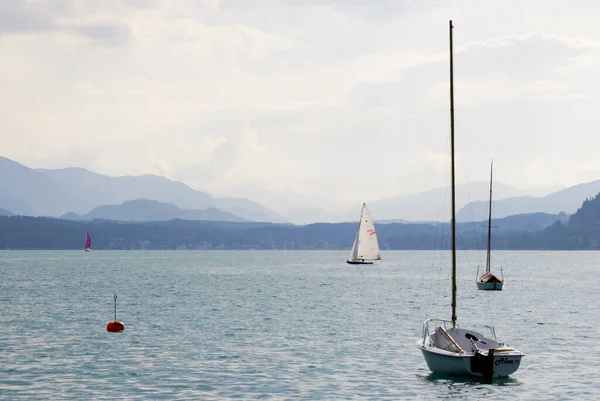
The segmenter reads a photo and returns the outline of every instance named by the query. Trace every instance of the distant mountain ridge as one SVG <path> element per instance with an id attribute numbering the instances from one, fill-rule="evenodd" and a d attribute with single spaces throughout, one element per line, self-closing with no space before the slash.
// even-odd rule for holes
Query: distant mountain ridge
<path id="1" fill-rule="evenodd" d="M 118 205 L 105 205 L 97 207 L 84 215 L 78 216 L 73 213 L 69 213 L 63 216 L 63 219 L 74 220 L 83 220 L 102 219 L 120 221 L 137 222 L 165 221 L 174 219 L 193 220 L 235 222 L 247 222 L 248 220 L 243 219 L 231 213 L 222 211 L 215 208 L 209 208 L 200 210 L 182 209 L 170 203 L 166 203 L 145 199 L 138 199 L 136 200 L 126 201 Z"/>
<path id="2" fill-rule="evenodd" d="M 450 210 L 449 205 L 450 187 L 442 187 L 415 193 L 406 193 L 384 199 L 376 200 L 364 199 L 371 211 L 375 221 L 406 221 L 417 222 L 446 221 L 450 220 Z M 360 214 L 360 204 L 341 213 L 331 213 L 316 207 L 296 207 L 283 214 L 292 222 L 298 224 L 321 222 L 349 222 L 358 221 Z M 457 185 L 457 207 L 462 207 L 474 199 L 485 199 L 489 194 L 489 183 L 481 182 L 475 182 L 468 185 Z M 524 195 L 523 191 L 504 184 L 497 183 L 498 197 L 507 197 L 519 195 Z"/>
<path id="3" fill-rule="evenodd" d="M 151 175 L 112 177 L 95 173 L 82 168 L 68 168 L 56 170 L 42 169 L 37 170 L 46 174 L 65 186 L 78 189 L 88 201 L 95 198 L 96 206 L 111 204 L 118 204 L 129 200 L 140 199 L 149 199 L 172 204 L 185 209 L 198 209 L 215 208 L 232 213 L 245 220 L 272 222 L 288 222 L 284 217 L 269 209 L 248 199 L 240 198 L 215 198 L 206 193 L 192 189 L 184 183 L 170 180 L 164 177 Z"/>
<path id="4" fill-rule="evenodd" d="M 15 214 L 5 209 L 1 208 L 0 209 L 0 216 L 14 216 Z"/>
<path id="5" fill-rule="evenodd" d="M 171 203 L 182 209 L 193 209 L 197 210 L 215 208 L 239 217 L 241 221 L 288 222 L 284 217 L 261 205 L 248 199 L 236 198 L 215 198 L 208 194 L 193 189 L 183 183 L 152 175 L 111 177 L 80 168 L 50 169 L 32 169 L 12 160 L 0 156 L 0 207 L 17 215 L 44 216 L 62 216 L 69 212 L 79 215 L 84 214 L 99 206 L 119 204 L 126 201 L 137 199 L 150 199 L 166 203 Z"/>
<path id="6" fill-rule="evenodd" d="M 492 215 L 496 218 L 500 218 L 519 214 L 536 213 L 542 213 L 557 214 L 563 212 L 569 214 L 575 213 L 585 199 L 595 196 L 600 190 L 600 180 L 596 180 L 588 183 L 583 183 L 555 192 L 543 197 L 536 197 L 524 196 L 493 200 L 492 209 Z M 457 221 L 472 221 L 483 220 L 487 217 L 489 204 L 488 201 L 476 201 L 468 204 L 461 208 L 457 214 Z"/>
<path id="7" fill-rule="evenodd" d="M 417 193 L 408 193 L 385 199 L 372 201 L 368 203 L 370 209 L 375 220 L 398 220 L 425 221 L 450 221 L 450 187 L 441 187 Z M 457 209 L 467 204 L 474 199 L 486 199 L 489 193 L 489 183 L 481 182 L 473 182 L 469 184 L 457 185 L 456 194 Z M 510 186 L 498 183 L 497 193 L 499 198 L 519 195 L 523 195 L 522 191 Z M 357 214 L 354 210 L 348 212 L 343 216 L 345 221 L 352 217 L 352 213 Z M 357 220 L 359 216 L 355 216 L 352 220 Z"/>
<path id="8" fill-rule="evenodd" d="M 569 225 L 598 225 L 600 222 L 600 193 L 595 196 L 586 199 L 581 206 L 570 218 L 568 222 Z"/>
<path id="9" fill-rule="evenodd" d="M 0 208 L 18 215 L 41 216 L 52 216 L 76 219 L 100 206 L 118 205 L 131 200 L 146 199 L 173 205 L 182 210 L 205 210 L 213 208 L 234 215 L 242 221 L 307 224 L 315 222 L 356 222 L 360 213 L 360 203 L 344 211 L 333 213 L 330 205 L 297 207 L 282 215 L 249 199 L 238 197 L 214 197 L 204 192 L 195 190 L 183 183 L 154 175 L 111 177 L 81 168 L 72 167 L 63 169 L 32 169 L 4 157 L 0 157 Z M 526 196 L 524 191 L 499 183 L 494 184 L 493 215 L 495 219 L 514 215 L 540 213 L 555 214 L 562 212 L 572 214 L 584 200 L 600 191 L 600 180 L 566 188 L 543 197 Z M 450 192 L 448 188 L 438 188 L 418 193 L 407 193 L 385 199 L 375 200 L 366 199 L 375 221 L 426 222 L 449 220 L 449 200 Z M 467 185 L 459 185 L 457 189 L 457 205 L 460 209 L 456 220 L 460 222 L 478 221 L 487 219 L 489 183 L 477 182 Z M 299 194 L 296 205 L 309 198 Z M 281 196 L 290 197 L 294 194 L 283 191 Z M 280 203 L 291 205 L 290 200 L 286 198 Z M 230 221 L 231 217 L 225 213 L 222 217 Z M 275 198 L 279 192 L 273 192 Z"/>
<path id="10" fill-rule="evenodd" d="M 46 215 L 59 216 L 68 210 L 81 210 L 90 209 L 94 206 L 81 199 L 71 189 L 60 184 L 43 174 L 4 157 L 0 157 L 0 207 L 20 215 Z"/>
<path id="11" fill-rule="evenodd" d="M 339 262 L 343 264 L 346 253 L 351 247 L 356 235 L 357 223 L 320 223 L 298 226 L 287 224 L 249 222 L 199 221 L 172 219 L 166 221 L 130 222 L 101 219 L 72 221 L 47 217 L 0 216 L 0 248 L 23 249 L 83 249 L 83 233 L 89 232 L 94 240 L 94 249 L 282 249 L 344 249 Z M 492 222 L 499 227 L 492 232 L 494 249 L 583 249 L 590 249 L 596 246 L 600 237 L 600 223 L 582 225 L 562 226 L 565 216 L 535 215 L 512 216 Z M 396 223 L 376 225 L 380 246 L 383 251 L 390 249 L 450 249 L 449 222 L 432 224 L 408 224 Z M 460 249 L 474 249 L 482 251 L 486 231 L 480 223 L 458 223 L 457 228 L 460 238 L 458 245 Z M 588 239 L 582 238 L 582 233 L 587 235 Z"/>

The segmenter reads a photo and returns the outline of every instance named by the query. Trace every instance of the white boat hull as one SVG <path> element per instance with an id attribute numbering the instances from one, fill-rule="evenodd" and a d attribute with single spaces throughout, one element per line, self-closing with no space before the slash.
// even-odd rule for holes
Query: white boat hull
<path id="1" fill-rule="evenodd" d="M 469 376 L 482 377 L 487 376 L 485 372 L 473 370 L 473 354 L 460 355 L 455 353 L 446 352 L 435 348 L 427 348 L 422 346 L 422 339 L 415 344 L 421 350 L 429 369 L 434 373 L 443 375 L 454 376 Z M 508 377 L 518 369 L 523 355 L 517 352 L 501 353 L 493 356 L 492 368 L 493 370 L 490 377 L 495 378 Z"/>
<path id="2" fill-rule="evenodd" d="M 439 319 L 428 319 L 423 326 L 423 337 L 415 344 L 422 352 L 428 366 L 431 371 L 438 374 L 452 376 L 474 376 L 488 378 L 508 377 L 519 368 L 521 360 L 524 354 L 518 350 L 493 338 L 489 338 L 473 330 L 456 327 L 445 329 L 452 322 Z M 434 326 L 434 330 L 430 332 L 430 323 Z"/>
<path id="3" fill-rule="evenodd" d="M 503 288 L 503 283 L 499 282 L 487 282 L 477 281 L 477 286 L 478 290 L 502 290 Z"/>

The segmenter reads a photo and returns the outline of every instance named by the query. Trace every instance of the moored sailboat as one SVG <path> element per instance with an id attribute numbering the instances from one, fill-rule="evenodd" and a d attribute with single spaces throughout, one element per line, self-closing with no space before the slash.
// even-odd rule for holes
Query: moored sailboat
<path id="1" fill-rule="evenodd" d="M 373 220 L 370 211 L 365 203 L 363 203 L 358 230 L 347 263 L 352 264 L 372 264 L 374 260 L 380 260 L 380 251 Z"/>
<path id="2" fill-rule="evenodd" d="M 493 171 L 493 161 L 491 162 L 490 179 L 490 191 L 489 210 L 487 238 L 487 249 L 486 268 L 486 272 L 475 281 L 479 290 L 502 290 L 504 282 L 504 279 L 491 272 L 491 250 L 492 206 L 492 193 Z"/>
<path id="3" fill-rule="evenodd" d="M 453 87 L 453 61 L 452 20 L 449 24 L 450 40 L 450 73 L 451 149 L 452 212 L 451 229 L 452 257 L 452 300 L 451 304 L 452 310 L 451 320 L 435 319 L 428 319 L 423 323 L 422 336 L 415 344 L 421 351 L 430 370 L 435 373 L 454 376 L 479 376 L 490 379 L 494 377 L 506 377 L 513 373 L 519 368 L 521 360 L 524 354 L 518 350 L 496 339 L 495 330 L 491 327 L 491 339 L 475 331 L 458 327 L 456 313 L 457 302 L 456 269 L 456 229 L 455 206 L 455 174 L 454 151 L 454 110 Z"/>

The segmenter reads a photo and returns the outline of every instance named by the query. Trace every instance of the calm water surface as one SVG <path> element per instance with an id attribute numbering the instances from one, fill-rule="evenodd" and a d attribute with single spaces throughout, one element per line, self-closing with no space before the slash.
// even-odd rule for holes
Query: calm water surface
<path id="1" fill-rule="evenodd" d="M 495 252 L 493 261 L 503 265 L 507 283 L 503 292 L 477 292 L 474 279 L 484 255 L 474 252 L 459 252 L 458 323 L 487 334 L 494 323 L 499 338 L 526 353 L 519 370 L 511 377 L 488 385 L 477 381 L 445 378 L 431 374 L 414 342 L 420 337 L 422 321 L 428 317 L 450 318 L 448 253 L 408 251 L 383 251 L 381 263 L 366 267 L 345 265 L 346 251 L 113 251 L 1 251 L 0 256 L 0 399 L 200 399 L 204 400 L 243 399 L 336 400 L 341 399 L 495 399 L 499 400 L 600 399 L 600 288 L 598 252 Z M 125 333 L 106 333 L 105 326 L 113 317 L 113 293 L 118 294 L 118 319 L 127 324 Z"/>

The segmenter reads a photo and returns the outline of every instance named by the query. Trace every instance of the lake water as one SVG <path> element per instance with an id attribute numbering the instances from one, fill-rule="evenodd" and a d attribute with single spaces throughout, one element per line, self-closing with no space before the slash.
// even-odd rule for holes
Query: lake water
<path id="1" fill-rule="evenodd" d="M 600 305 L 599 252 L 494 252 L 493 263 L 503 265 L 507 283 L 503 292 L 477 292 L 474 280 L 485 255 L 475 252 L 459 252 L 458 319 L 460 325 L 488 334 L 488 325 L 494 323 L 499 339 L 526 353 L 519 370 L 512 376 L 487 385 L 476 380 L 443 378 L 431 374 L 414 342 L 420 337 L 422 321 L 429 317 L 450 318 L 448 252 L 384 251 L 382 261 L 370 267 L 346 265 L 347 251 L 91 251 L 1 251 L 0 256 L 0 399 L 193 399 L 212 400 L 235 399 L 343 400 L 487 398 L 497 400 L 600 399 Z M 106 333 L 106 324 L 113 319 L 113 296 L 118 295 L 118 317 L 127 327 L 123 333 Z"/>

